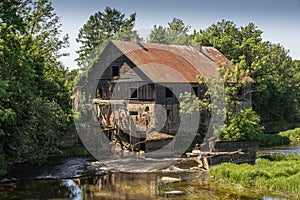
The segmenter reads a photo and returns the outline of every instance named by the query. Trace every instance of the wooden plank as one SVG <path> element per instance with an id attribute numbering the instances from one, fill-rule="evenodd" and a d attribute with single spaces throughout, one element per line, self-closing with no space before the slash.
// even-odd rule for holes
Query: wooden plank
<path id="1" fill-rule="evenodd" d="M 243 150 L 241 150 L 230 152 L 202 152 L 199 150 L 193 150 L 192 153 L 187 153 L 185 154 L 189 157 L 194 157 L 202 155 L 203 156 L 208 156 L 223 155 L 241 154 L 243 154 L 245 153 L 241 151 Z"/>

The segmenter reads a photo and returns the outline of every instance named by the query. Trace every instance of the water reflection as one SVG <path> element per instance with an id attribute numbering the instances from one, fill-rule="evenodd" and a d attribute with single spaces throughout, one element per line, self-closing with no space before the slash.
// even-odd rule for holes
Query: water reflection
<path id="1" fill-rule="evenodd" d="M 84 195 L 84 199 L 155 199 L 156 195 L 155 191 L 156 183 L 156 175 L 150 174 L 143 174 L 121 173 L 108 173 L 100 177 L 94 178 L 86 178 L 80 179 L 80 184 Z"/>
<path id="2" fill-rule="evenodd" d="M 188 200 L 193 199 L 205 200 L 220 199 L 260 199 L 271 200 L 273 195 L 252 189 L 245 189 L 245 191 L 241 191 L 241 188 L 236 188 L 232 186 L 225 188 L 218 188 L 212 185 L 208 184 L 207 179 L 208 174 L 203 172 L 191 173 L 123 173 L 119 172 L 115 173 L 108 172 L 100 176 L 89 176 L 71 179 L 31 179 L 14 182 L 0 183 L 0 199 L 10 200 L 23 199 L 57 199 L 88 200 L 129 200 L 134 199 L 139 200 L 166 199 L 179 200 L 184 199 Z M 160 180 L 163 176 L 167 176 L 181 179 L 182 181 L 175 183 L 164 183 Z M 276 195 L 272 198 L 276 200 Z M 171 193 L 175 191 L 176 195 Z"/>
<path id="3" fill-rule="evenodd" d="M 246 199 L 250 200 L 255 199 L 271 200 L 284 199 L 277 195 L 273 195 L 270 191 L 262 191 L 251 188 L 245 188 L 228 185 L 227 187 L 214 185 L 207 182 L 208 174 L 204 172 L 193 172 L 175 162 L 177 160 L 165 159 L 158 160 L 152 159 L 145 159 L 137 158 L 102 161 L 95 165 L 92 164 L 94 160 L 89 158 L 69 158 L 67 159 L 54 161 L 47 165 L 39 167 L 28 165 L 23 165 L 13 169 L 6 180 L 12 180 L 0 183 L 0 199 L 6 200 L 29 199 L 50 199 L 97 200 L 135 199 L 139 200 L 166 199 L 179 200 L 184 199 L 188 200 L 195 199 L 203 200 L 218 199 Z M 300 154 L 300 145 L 265 149 L 258 153 L 295 153 Z M 177 183 L 172 183 L 166 184 L 161 181 L 162 176 L 167 176 L 182 179 Z"/>
<path id="4" fill-rule="evenodd" d="M 223 196 L 215 190 L 211 189 L 205 180 L 207 179 L 207 173 L 195 173 L 193 174 L 189 173 L 183 174 L 174 173 L 170 174 L 150 173 L 108 173 L 104 175 L 96 177 L 86 177 L 70 180 L 65 180 L 62 182 L 68 183 L 69 193 L 70 199 L 104 199 L 108 200 L 123 199 L 135 199 L 139 200 L 144 199 L 162 199 L 167 198 L 178 199 L 216 199 L 216 195 Z M 162 176 L 169 176 L 183 179 L 182 181 L 177 183 L 163 183 L 160 181 Z M 176 194 L 172 194 L 172 191 L 182 192 Z"/>

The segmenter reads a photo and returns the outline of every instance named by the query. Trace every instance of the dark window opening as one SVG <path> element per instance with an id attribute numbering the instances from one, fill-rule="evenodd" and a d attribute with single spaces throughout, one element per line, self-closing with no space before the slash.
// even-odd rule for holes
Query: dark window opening
<path id="1" fill-rule="evenodd" d="M 137 89 L 135 88 L 130 88 L 130 99 L 137 99 L 138 98 Z"/>
<path id="2" fill-rule="evenodd" d="M 192 87 L 194 94 L 197 98 L 198 96 L 199 98 L 198 87 Z"/>
<path id="3" fill-rule="evenodd" d="M 138 122 L 138 112 L 136 111 L 129 111 L 129 113 L 131 117 L 131 118 L 135 124 L 136 123 Z"/>
<path id="4" fill-rule="evenodd" d="M 173 95 L 172 91 L 168 88 L 166 88 L 165 93 L 165 97 L 168 98 L 173 97 Z"/>
<path id="5" fill-rule="evenodd" d="M 240 88 L 238 91 L 237 95 L 240 96 L 242 96 L 243 92 L 243 88 Z"/>
<path id="6" fill-rule="evenodd" d="M 167 118 L 169 122 L 173 122 L 173 111 L 171 110 L 167 110 Z"/>
<path id="7" fill-rule="evenodd" d="M 138 115 L 138 112 L 136 111 L 130 111 L 129 114 L 132 115 Z"/>
<path id="8" fill-rule="evenodd" d="M 101 88 L 99 89 L 98 87 L 96 90 L 96 98 L 103 98 L 103 89 Z"/>
<path id="9" fill-rule="evenodd" d="M 113 66 L 112 69 L 112 76 L 115 77 L 120 75 L 120 71 L 118 66 Z"/>

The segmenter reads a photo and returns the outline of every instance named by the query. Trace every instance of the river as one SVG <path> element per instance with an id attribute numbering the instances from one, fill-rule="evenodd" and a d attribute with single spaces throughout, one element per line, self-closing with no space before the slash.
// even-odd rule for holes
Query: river
<path id="1" fill-rule="evenodd" d="M 9 173 L 6 178 L 2 179 L 0 185 L 0 199 L 6 200 L 21 199 L 68 199 L 79 200 L 86 199 L 91 200 L 114 199 L 134 199 L 138 200 L 155 199 L 172 199 L 176 200 L 183 199 L 201 199 L 205 200 L 214 199 L 253 199 L 276 200 L 281 198 L 268 192 L 250 189 L 244 189 L 238 186 L 225 188 L 217 187 L 208 183 L 208 174 L 202 171 L 192 170 L 187 167 L 180 168 L 175 164 L 179 159 L 148 159 L 139 157 L 121 158 L 113 160 L 96 161 L 92 158 L 84 158 L 75 158 L 53 159 L 46 164 L 39 166 L 34 166 L 30 164 L 24 164 L 14 167 Z M 300 146 L 287 146 L 278 148 L 264 149 L 261 150 L 257 153 L 264 154 L 281 153 L 286 154 L 293 153 L 300 154 Z M 171 177 L 181 179 L 176 183 L 164 183 L 161 177 Z M 172 192 L 178 194 L 170 194 L 167 192 Z"/>

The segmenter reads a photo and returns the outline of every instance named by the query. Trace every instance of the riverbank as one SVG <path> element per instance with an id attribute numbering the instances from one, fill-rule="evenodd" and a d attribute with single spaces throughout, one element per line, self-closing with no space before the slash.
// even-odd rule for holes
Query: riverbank
<path id="1" fill-rule="evenodd" d="M 20 199 L 87 199 L 85 200 L 94 199 L 151 199 L 149 200 L 172 198 L 173 200 L 192 199 L 208 200 L 219 199 L 246 199 L 250 200 L 259 199 L 264 199 L 268 197 L 278 198 L 283 197 L 272 192 L 267 193 L 259 189 L 247 188 L 242 191 L 239 187 L 226 187 L 208 182 L 209 172 L 185 170 L 182 166 L 175 164 L 177 160 L 149 159 L 143 159 L 139 158 L 133 159 L 124 158 L 115 160 L 99 161 L 102 166 L 100 170 L 92 166 L 93 161 L 86 158 L 68 158 L 64 160 L 53 160 L 45 166 L 29 166 L 25 167 L 20 166 L 18 174 L 14 170 L 15 179 L 7 180 L 0 183 L 0 196 L 7 200 Z M 163 182 L 163 177 L 171 177 L 179 180 L 178 182 L 170 183 Z M 169 163 L 167 168 L 161 167 L 167 163 Z M 136 166 L 136 169 L 129 166 Z M 150 168 L 155 170 L 147 170 Z M 139 167 L 134 164 L 139 164 Z"/>
<path id="2" fill-rule="evenodd" d="M 230 163 L 224 163 L 220 165 L 212 167 L 210 171 L 210 182 L 216 182 L 226 184 L 237 184 L 243 187 L 250 187 L 260 189 L 267 191 L 271 193 L 279 193 L 280 196 L 286 196 L 296 198 L 300 198 L 300 155 L 266 155 L 258 158 L 254 165 L 246 164 L 242 164 L 238 165 Z"/>
<path id="3" fill-rule="evenodd" d="M 172 197 L 173 200 L 190 199 L 249 199 L 266 199 L 271 200 L 283 198 L 295 198 L 295 197 L 280 191 L 266 189 L 262 187 L 248 186 L 237 183 L 230 183 L 216 178 L 212 181 L 208 181 L 210 174 L 206 171 L 202 171 L 195 169 L 191 170 L 187 162 L 182 163 L 180 159 L 158 159 L 138 157 L 121 157 L 98 161 L 90 157 L 57 157 L 50 159 L 47 163 L 40 165 L 33 165 L 29 163 L 21 164 L 16 168 L 11 171 L 8 177 L 0 182 L 0 196 L 8 200 L 13 199 L 93 199 L 97 198 L 110 199 L 159 199 Z M 167 176 L 181 180 L 175 183 L 162 183 L 162 178 Z M 270 160 L 265 166 L 271 165 L 275 160 Z M 290 146 L 289 148 L 297 148 L 299 146 Z M 278 156 L 277 160 L 284 160 Z M 259 159 L 268 159 L 260 157 Z M 236 165 L 241 166 L 248 164 Z M 250 167 L 246 169 L 251 169 L 252 165 Z"/>

